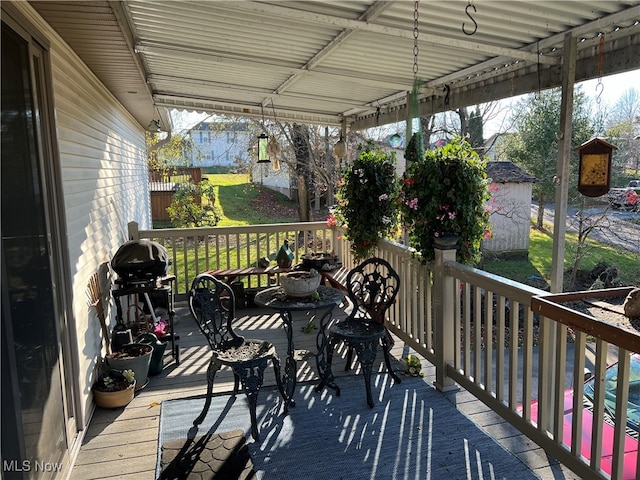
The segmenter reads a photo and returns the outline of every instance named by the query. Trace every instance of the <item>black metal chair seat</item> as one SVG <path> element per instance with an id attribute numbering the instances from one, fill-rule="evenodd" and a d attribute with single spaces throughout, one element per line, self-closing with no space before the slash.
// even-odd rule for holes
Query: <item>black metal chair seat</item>
<path id="1" fill-rule="evenodd" d="M 223 350 L 217 350 L 213 352 L 219 362 L 225 365 L 231 365 L 240 362 L 256 362 L 269 361 L 273 356 L 277 355 L 275 348 L 272 344 L 266 341 L 253 339 L 245 339 L 241 345 L 237 346 L 231 346 Z"/>
<path id="2" fill-rule="evenodd" d="M 205 404 L 201 413 L 194 421 L 193 425 L 199 425 L 205 418 L 210 406 L 215 376 L 222 366 L 230 366 L 234 375 L 233 395 L 237 393 L 241 383 L 248 400 L 251 420 L 251 432 L 255 441 L 259 439 L 256 415 L 257 397 L 264 380 L 264 371 L 271 360 L 279 390 L 284 399 L 284 390 L 281 382 L 280 361 L 275 348 L 271 343 L 257 339 L 246 339 L 233 331 L 233 322 L 235 318 L 235 300 L 233 291 L 230 286 L 209 274 L 201 274 L 194 279 L 189 294 L 189 305 L 191 312 L 201 331 L 208 340 L 212 353 L 207 372 L 207 391 Z M 285 415 L 287 412 L 287 404 L 285 403 Z"/>
<path id="3" fill-rule="evenodd" d="M 330 335 L 339 340 L 348 340 L 353 343 L 369 341 L 372 338 L 377 338 L 381 339 L 387 335 L 387 331 L 383 324 L 374 321 L 368 322 L 364 322 L 360 320 L 348 319 L 331 326 L 330 331 Z"/>
<path id="4" fill-rule="evenodd" d="M 345 342 L 348 346 L 345 370 L 350 369 L 354 350 L 361 366 L 365 382 L 367 402 L 369 406 L 373 408 L 373 402 L 370 383 L 373 364 L 375 360 L 377 348 L 379 344 L 383 347 L 384 358 L 387 369 L 395 383 L 401 383 L 400 379 L 393 370 L 390 360 L 390 351 L 392 344 L 392 338 L 384 324 L 386 313 L 394 302 L 400 285 L 400 278 L 387 261 L 379 258 L 370 258 L 348 272 L 346 281 L 349 298 L 353 306 L 353 310 L 346 319 L 335 323 L 329 329 L 329 346 L 328 361 L 331 362 L 335 345 L 340 342 Z"/>

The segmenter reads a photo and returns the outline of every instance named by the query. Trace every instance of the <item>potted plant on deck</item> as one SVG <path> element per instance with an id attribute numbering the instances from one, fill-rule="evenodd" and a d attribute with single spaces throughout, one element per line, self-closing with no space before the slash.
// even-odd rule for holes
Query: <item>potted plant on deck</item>
<path id="1" fill-rule="evenodd" d="M 135 373 L 131 370 L 120 371 L 107 368 L 99 377 L 97 381 L 93 384 L 92 389 L 95 404 L 99 407 L 104 408 L 116 408 L 124 406 L 131 402 L 134 397 L 136 383 L 135 378 Z"/>
<path id="2" fill-rule="evenodd" d="M 112 369 L 121 371 L 130 370 L 134 372 L 136 380 L 136 390 L 143 388 L 147 383 L 153 348 L 151 345 L 140 343 L 130 343 L 119 347 L 118 349 L 106 355 L 106 364 Z"/>
<path id="3" fill-rule="evenodd" d="M 422 255 L 423 262 L 434 260 L 434 247 L 436 240 L 445 237 L 452 238 L 457 244 L 457 259 L 462 263 L 473 263 L 479 259 L 481 241 L 491 235 L 489 224 L 489 212 L 486 207 L 486 202 L 490 198 L 489 185 L 485 171 L 486 163 L 467 142 L 456 136 L 448 145 L 431 150 L 426 151 L 423 157 L 409 163 L 402 178 L 399 199 L 400 210 L 403 224 L 408 234 L 410 244 Z"/>
<path id="4" fill-rule="evenodd" d="M 356 260 L 362 260 L 371 256 L 379 239 L 389 235 L 395 231 L 397 223 L 397 200 L 398 180 L 395 170 L 395 152 L 388 153 L 375 146 L 371 142 L 364 146 L 360 145 L 358 158 L 343 170 L 336 196 L 338 200 L 335 216 L 339 224 L 346 227 L 346 237 L 350 240 L 352 252 Z"/>

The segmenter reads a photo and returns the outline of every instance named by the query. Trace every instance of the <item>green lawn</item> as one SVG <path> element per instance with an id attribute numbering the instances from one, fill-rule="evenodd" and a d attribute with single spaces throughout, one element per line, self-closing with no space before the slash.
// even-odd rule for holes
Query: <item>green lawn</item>
<path id="1" fill-rule="evenodd" d="M 251 183 L 248 174 L 208 174 L 204 176 L 215 186 L 217 203 L 220 209 L 221 219 L 218 226 L 227 226 L 250 225 L 272 223 L 289 223 L 297 221 L 297 218 L 274 214 L 268 214 L 258 209 L 253 203 L 260 194 L 262 187 Z M 290 206 L 295 204 L 280 193 L 274 192 L 277 204 Z"/>
<path id="2" fill-rule="evenodd" d="M 529 260 L 485 261 L 481 267 L 487 271 L 526 284 L 541 288 L 549 284 L 552 271 L 552 256 L 553 236 L 550 231 L 539 231 L 531 228 L 529 255 Z M 595 241 L 588 241 L 588 253 L 580 264 L 580 270 L 591 270 L 597 263 L 604 262 L 618 268 L 620 281 L 624 285 L 638 285 L 638 267 L 640 263 L 640 256 L 635 254 L 614 248 Z M 567 238 L 565 256 L 565 270 L 571 266 L 577 238 L 575 234 L 568 233 Z"/>

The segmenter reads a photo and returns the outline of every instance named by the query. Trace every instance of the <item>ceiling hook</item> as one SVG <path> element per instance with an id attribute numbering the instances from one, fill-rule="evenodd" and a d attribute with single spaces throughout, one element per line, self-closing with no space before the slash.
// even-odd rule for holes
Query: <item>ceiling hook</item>
<path id="1" fill-rule="evenodd" d="M 475 20 L 471 15 L 469 12 L 469 7 L 473 8 L 474 13 L 477 13 L 477 10 L 475 6 L 470 1 L 467 6 L 465 8 L 465 13 L 473 23 L 474 25 L 473 30 L 469 32 L 465 29 L 465 22 L 462 23 L 462 29 L 463 33 L 470 36 L 476 33 L 478 26 L 477 22 Z"/>

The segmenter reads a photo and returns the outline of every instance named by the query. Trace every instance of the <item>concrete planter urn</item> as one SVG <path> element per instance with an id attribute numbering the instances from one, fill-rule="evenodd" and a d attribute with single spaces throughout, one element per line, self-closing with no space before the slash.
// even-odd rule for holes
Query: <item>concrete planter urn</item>
<path id="1" fill-rule="evenodd" d="M 307 297 L 312 295 L 320 285 L 322 277 L 318 271 L 312 268 L 309 272 L 304 271 L 292 272 L 280 277 L 280 284 L 286 295 L 292 297 Z"/>

